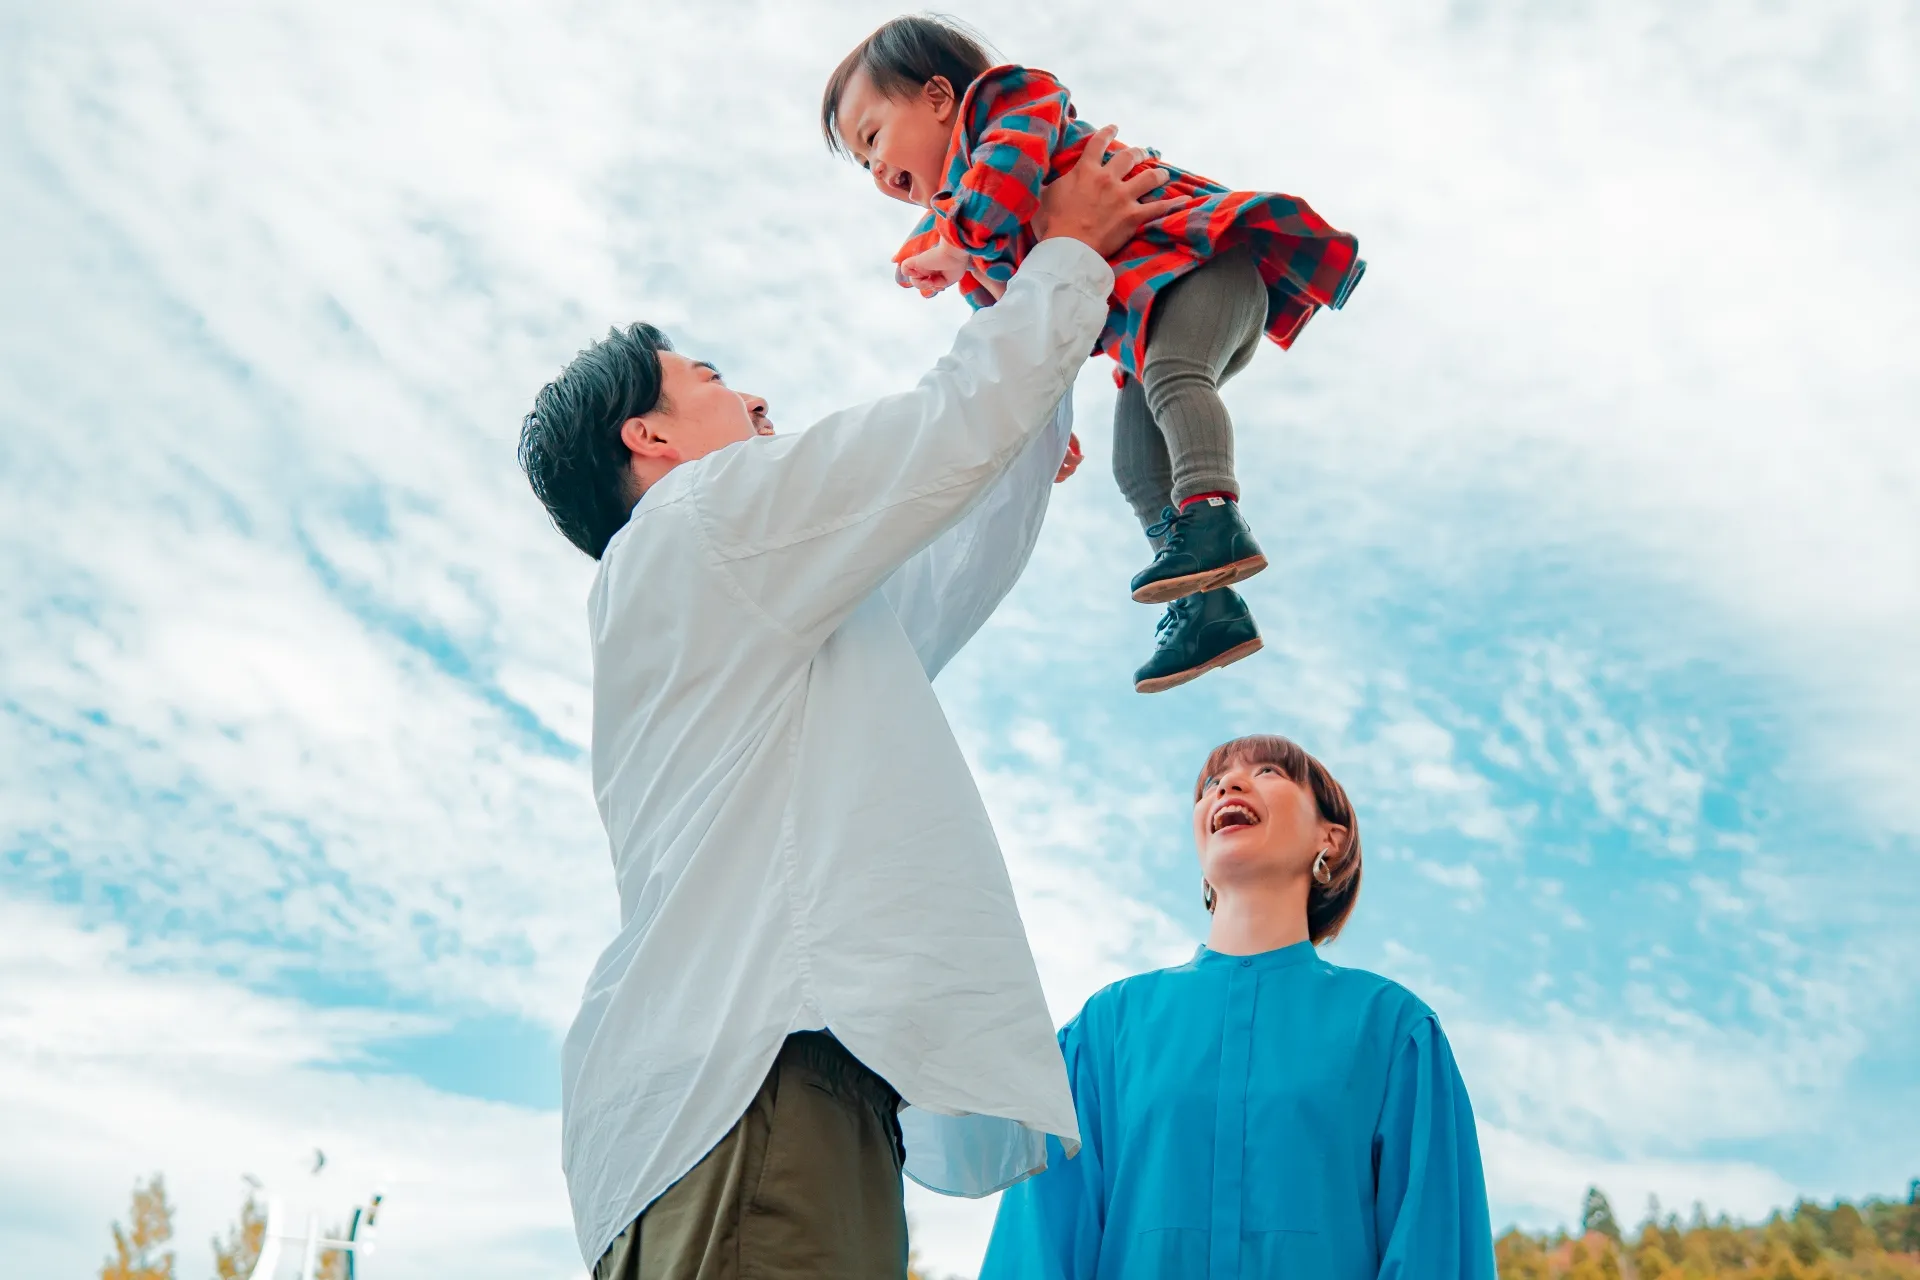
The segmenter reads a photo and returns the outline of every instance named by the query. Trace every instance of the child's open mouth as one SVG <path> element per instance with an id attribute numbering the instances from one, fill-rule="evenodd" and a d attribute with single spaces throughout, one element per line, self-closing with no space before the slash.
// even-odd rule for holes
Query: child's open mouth
<path id="1" fill-rule="evenodd" d="M 911 196 L 912 178 L 910 173 L 902 171 L 892 176 L 891 183 L 894 189 L 904 195 Z"/>

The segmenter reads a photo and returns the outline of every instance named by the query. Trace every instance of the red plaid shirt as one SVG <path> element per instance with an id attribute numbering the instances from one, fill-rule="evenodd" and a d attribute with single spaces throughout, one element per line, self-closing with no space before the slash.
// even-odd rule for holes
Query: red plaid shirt
<path id="1" fill-rule="evenodd" d="M 1152 302 L 1159 292 L 1227 247 L 1250 244 L 1268 291 L 1267 335 L 1285 349 L 1317 308 L 1340 308 L 1364 271 L 1355 236 L 1334 230 L 1302 201 L 1286 195 L 1237 191 L 1155 160 L 1172 177 L 1153 197 L 1180 197 L 1181 206 L 1145 225 L 1109 261 L 1116 275 L 1109 316 L 1095 348 L 1118 362 L 1117 380 L 1140 375 Z M 1030 222 L 1038 207 L 1042 186 L 1074 166 L 1094 129 L 1078 119 L 1067 89 L 1045 71 L 1009 65 L 993 68 L 974 81 L 962 100 L 940 191 L 911 237 L 893 257 L 896 264 L 944 240 L 967 252 L 974 261 L 961 286 L 969 303 L 978 309 L 995 301 L 980 278 L 1006 282 L 1035 241 Z"/>

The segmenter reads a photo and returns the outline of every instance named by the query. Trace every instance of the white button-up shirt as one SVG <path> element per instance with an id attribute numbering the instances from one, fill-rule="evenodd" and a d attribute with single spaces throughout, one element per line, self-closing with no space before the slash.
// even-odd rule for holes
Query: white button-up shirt
<path id="1" fill-rule="evenodd" d="M 799 434 L 746 440 L 667 473 L 608 546 L 589 599 L 593 670 L 592 776 L 614 863 L 623 926 L 592 972 L 563 1050 L 563 1158 L 583 1257 L 590 1266 L 625 1227 L 727 1134 L 754 1097 L 789 1032 L 825 1028 L 902 1095 L 908 1174 L 939 1192 L 983 1196 L 1044 1167 L 1046 1133 L 1078 1149 L 1075 1109 L 1007 872 L 985 809 L 929 682 L 1013 586 L 1035 542 L 1070 421 L 1069 389 L 1105 320 L 1112 273 L 1084 244 L 1058 238 L 1035 247 L 998 303 L 969 317 L 950 351 L 911 391 L 832 415 Z"/>

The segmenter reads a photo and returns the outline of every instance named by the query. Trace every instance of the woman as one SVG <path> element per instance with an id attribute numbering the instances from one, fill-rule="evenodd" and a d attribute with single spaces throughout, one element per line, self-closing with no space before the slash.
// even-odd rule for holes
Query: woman
<path id="1" fill-rule="evenodd" d="M 1252 1280 L 1256 1278 L 1494 1280 L 1495 1272 L 1483 1177 L 1468 1097 L 1434 1013 L 1411 994 L 1385 978 L 1321 961 L 1313 947 L 1336 936 L 1357 900 L 1362 866 L 1357 822 L 1345 792 L 1319 762 L 1285 738 L 1260 736 L 1231 741 L 1212 752 L 1196 788 L 1193 820 L 1211 926 L 1207 942 L 1185 966 L 1134 976 L 1097 993 L 1060 1035 L 1085 1144 L 1073 1161 L 1050 1139 L 1048 1169 L 1004 1195 L 981 1280 Z"/>

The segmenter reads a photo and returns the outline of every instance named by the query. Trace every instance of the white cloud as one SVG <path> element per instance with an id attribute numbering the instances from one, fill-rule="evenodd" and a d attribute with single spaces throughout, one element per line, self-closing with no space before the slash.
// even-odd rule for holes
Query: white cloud
<path id="1" fill-rule="evenodd" d="M 1511 1224 L 1530 1229 L 1572 1228 L 1588 1187 L 1601 1186 L 1621 1219 L 1630 1223 L 1651 1194 L 1671 1209 L 1681 1209 L 1696 1202 L 1738 1218 L 1758 1218 L 1793 1199 L 1795 1189 L 1770 1169 L 1749 1162 L 1657 1159 L 1612 1159 L 1553 1146 L 1523 1132 L 1497 1126 L 1481 1126 L 1480 1139 L 1490 1198 L 1494 1205 L 1496 1232 Z"/>
<path id="2" fill-rule="evenodd" d="M 1427 861 L 1419 861 L 1414 864 L 1419 873 L 1441 886 L 1459 891 L 1470 898 L 1477 898 L 1484 886 L 1483 878 L 1477 868 L 1471 864 L 1444 864 Z"/>
<path id="3" fill-rule="evenodd" d="M 358 1075 L 349 1070 L 369 1040 L 407 1027 L 403 1019 L 310 1008 L 213 979 L 137 972 L 127 966 L 125 939 L 113 931 L 81 931 L 62 913 L 0 899 L 0 1118 L 9 1138 L 0 1149 L 0 1188 L 6 1189 L 8 1258 L 27 1274 L 80 1274 L 107 1251 L 109 1221 L 124 1220 L 132 1180 L 162 1171 L 177 1211 L 174 1247 L 185 1275 L 211 1268 L 205 1240 L 226 1228 L 246 1194 L 241 1175 L 253 1174 L 286 1203 L 296 1229 L 309 1208 L 339 1222 L 377 1186 L 388 1194 L 378 1245 L 382 1275 L 578 1275 L 566 1259 L 572 1231 L 557 1165 L 558 1116 L 440 1094 L 407 1077 Z M 311 1173 L 315 1147 L 329 1156 L 320 1177 Z"/>

